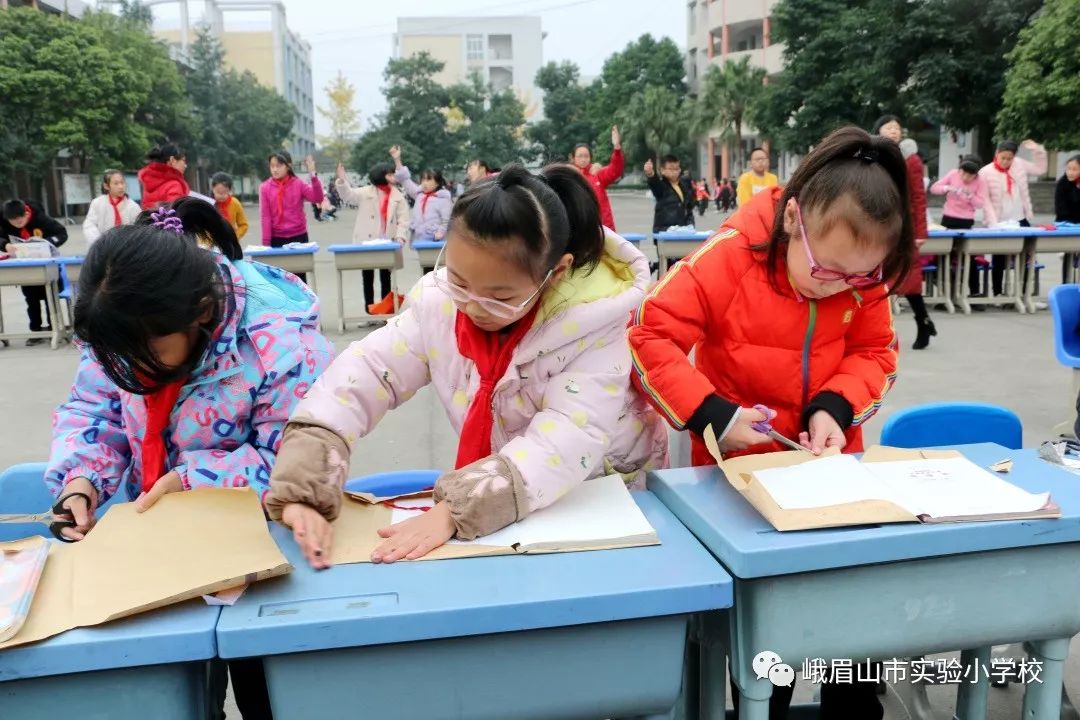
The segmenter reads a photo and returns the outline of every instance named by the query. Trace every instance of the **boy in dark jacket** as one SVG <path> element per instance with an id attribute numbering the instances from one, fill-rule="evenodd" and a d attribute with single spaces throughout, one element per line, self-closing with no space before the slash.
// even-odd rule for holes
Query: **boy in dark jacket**
<path id="1" fill-rule="evenodd" d="M 13 240 L 38 241 L 44 240 L 56 247 L 63 245 L 68 239 L 67 231 L 61 223 L 47 215 L 43 207 L 35 201 L 14 199 L 4 203 L 0 217 L 0 251 L 7 251 L 9 245 Z M 51 330 L 51 318 L 46 300 L 46 287 L 39 286 L 22 286 L 21 290 L 26 300 L 29 323 L 29 329 L 34 332 Z M 27 345 L 35 345 L 49 342 L 43 338 L 33 338 L 27 341 Z M 45 317 L 47 325 L 42 324 L 42 305 L 45 305 Z"/>
<path id="2" fill-rule="evenodd" d="M 649 188 L 655 199 L 653 233 L 667 231 L 670 227 L 694 225 L 693 210 L 696 201 L 690 179 L 682 176 L 679 158 L 671 155 L 666 155 L 661 158 L 659 176 L 655 173 L 653 163 L 651 159 L 645 163 L 644 170 Z"/>

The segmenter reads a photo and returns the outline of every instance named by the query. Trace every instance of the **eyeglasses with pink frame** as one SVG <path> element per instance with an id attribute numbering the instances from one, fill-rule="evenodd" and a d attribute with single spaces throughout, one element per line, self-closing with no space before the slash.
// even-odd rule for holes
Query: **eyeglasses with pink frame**
<path id="1" fill-rule="evenodd" d="M 842 280 L 850 286 L 860 288 L 870 287 L 879 284 L 883 281 L 883 271 L 881 266 L 869 273 L 847 273 L 822 267 L 817 262 L 811 252 L 799 205 L 796 200 L 796 212 L 801 238 L 801 243 L 804 249 L 810 268 L 810 274 L 813 278 L 828 282 Z"/>

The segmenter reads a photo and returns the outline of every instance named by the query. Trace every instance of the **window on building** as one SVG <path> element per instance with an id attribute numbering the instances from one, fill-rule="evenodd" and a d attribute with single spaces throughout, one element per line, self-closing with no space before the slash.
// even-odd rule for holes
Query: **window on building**
<path id="1" fill-rule="evenodd" d="M 693 47 L 689 53 L 689 70 L 690 78 L 692 81 L 697 79 L 698 73 L 698 67 L 697 50 Z"/>
<path id="2" fill-rule="evenodd" d="M 482 60 L 484 56 L 484 39 L 483 35 L 475 34 L 466 35 L 466 44 L 467 60 Z"/>
<path id="3" fill-rule="evenodd" d="M 513 86 L 514 78 L 512 69 L 505 67 L 492 67 L 490 70 L 490 83 L 494 92 L 501 92 Z"/>
<path id="4" fill-rule="evenodd" d="M 696 2 L 690 2 L 688 5 L 688 31 L 691 35 L 695 33 L 696 19 Z"/>
<path id="5" fill-rule="evenodd" d="M 500 61 L 509 61 L 513 59 L 513 49 L 512 36 L 508 34 L 497 35 L 493 34 L 488 37 L 488 41 L 489 55 L 490 59 Z"/>

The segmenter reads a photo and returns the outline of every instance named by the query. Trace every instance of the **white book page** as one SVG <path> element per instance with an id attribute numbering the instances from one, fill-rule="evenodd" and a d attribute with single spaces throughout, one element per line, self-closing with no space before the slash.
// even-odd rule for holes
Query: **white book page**
<path id="1" fill-rule="evenodd" d="M 1049 498 L 1049 493 L 1037 494 L 1029 493 L 980 467 L 965 458 L 951 458 L 869 463 L 865 466 L 886 489 L 888 497 L 915 515 L 926 515 L 937 518 L 1026 513 L 1037 511 L 1045 506 Z"/>
<path id="2" fill-rule="evenodd" d="M 757 471 L 753 474 L 781 508 L 788 510 L 807 509 L 855 502 L 873 499 L 884 499 L 885 488 L 875 476 L 868 471 L 866 466 L 850 455 L 837 455 L 809 461 L 789 467 L 767 469 Z"/>
<path id="3" fill-rule="evenodd" d="M 614 475 L 586 481 L 549 506 L 533 513 L 521 520 L 489 535 L 470 541 L 452 540 L 450 544 L 497 546 L 530 546 L 541 545 L 601 544 L 605 541 L 650 534 L 655 532 L 632 498 L 621 477 Z M 430 498 L 395 500 L 395 505 L 411 508 L 430 506 L 432 502 Z M 392 515 L 392 523 L 397 523 L 420 514 L 421 510 L 401 509 L 395 508 Z"/>

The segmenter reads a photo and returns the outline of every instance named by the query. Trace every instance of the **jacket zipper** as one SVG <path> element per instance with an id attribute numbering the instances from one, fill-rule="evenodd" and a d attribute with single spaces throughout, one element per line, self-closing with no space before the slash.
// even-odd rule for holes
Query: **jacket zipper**
<path id="1" fill-rule="evenodd" d="M 802 406 L 805 410 L 809 403 L 810 356 L 810 353 L 817 316 L 817 304 L 815 300 L 808 300 L 808 321 L 806 333 L 804 339 L 802 358 L 802 381 L 803 385 L 802 396 Z"/>

